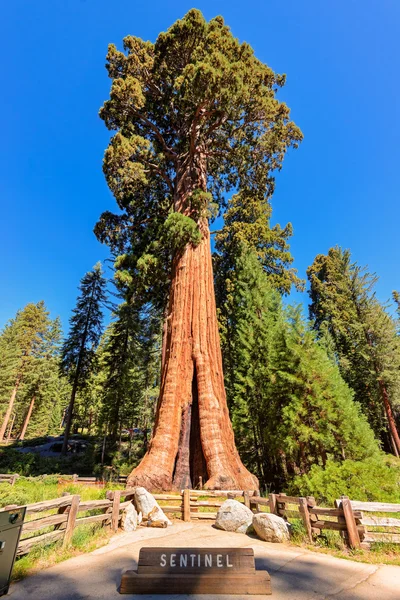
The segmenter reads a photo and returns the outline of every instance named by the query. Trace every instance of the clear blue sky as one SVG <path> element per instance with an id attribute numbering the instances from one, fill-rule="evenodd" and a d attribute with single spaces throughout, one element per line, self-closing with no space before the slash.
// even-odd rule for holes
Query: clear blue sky
<path id="1" fill-rule="evenodd" d="M 397 0 L 285 0 L 218 0 L 137 2 L 128 0 L 2 0 L 1 11 L 2 66 L 0 171 L 1 227 L 1 285 L 0 326 L 27 302 L 44 299 L 53 316 L 60 315 L 65 328 L 75 300 L 80 277 L 100 259 L 106 258 L 108 250 L 96 241 L 92 229 L 101 211 L 114 208 L 114 201 L 106 186 L 101 169 L 102 156 L 109 135 L 96 113 L 108 94 L 110 85 L 104 66 L 108 42 L 121 46 L 122 38 L 129 33 L 154 41 L 157 35 L 195 5 L 209 18 L 221 13 L 237 37 L 252 44 L 257 56 L 278 72 L 287 73 L 287 84 L 281 94 L 305 136 L 302 146 L 286 158 L 274 199 L 274 222 L 292 222 L 295 231 L 291 246 L 301 276 L 317 254 L 336 244 L 350 248 L 355 259 L 379 274 L 378 297 L 386 301 L 394 288 L 400 289 L 399 226 L 400 222 L 399 193 L 400 134 L 399 113 L 399 40 L 400 4 Z M 308 300 L 295 294 L 294 300 Z"/>

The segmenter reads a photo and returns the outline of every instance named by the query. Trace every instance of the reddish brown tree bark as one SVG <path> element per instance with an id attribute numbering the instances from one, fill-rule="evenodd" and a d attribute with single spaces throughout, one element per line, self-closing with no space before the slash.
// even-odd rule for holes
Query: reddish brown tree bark
<path id="1" fill-rule="evenodd" d="M 388 425 L 391 438 L 393 445 L 394 454 L 399 457 L 400 449 L 400 437 L 398 432 L 389 397 L 386 387 L 380 378 L 379 380 L 379 385 L 383 400 L 385 412 L 388 421 Z"/>
<path id="2" fill-rule="evenodd" d="M 220 343 L 216 310 L 208 220 L 203 217 L 198 220 L 202 238 L 198 246 L 190 244 L 173 259 L 172 278 L 168 309 L 164 328 L 163 355 L 160 392 L 153 435 L 148 451 L 139 466 L 134 469 L 128 480 L 128 486 L 141 485 L 149 489 L 168 490 L 174 488 L 197 487 L 200 476 L 208 489 L 258 489 L 258 480 L 243 465 L 236 448 L 226 400 Z M 192 165 L 186 170 L 178 171 L 174 209 L 188 215 L 190 211 L 188 198 L 194 189 L 206 189 L 205 169 L 201 166 L 197 169 Z"/>
<path id="3" fill-rule="evenodd" d="M 3 420 L 2 424 L 0 428 L 0 442 L 3 441 L 4 437 L 14 405 L 19 386 L 22 378 L 22 374 L 18 376 L 15 385 L 12 391 L 8 406 L 5 414 Z"/>
<path id="4" fill-rule="evenodd" d="M 19 435 L 19 440 L 23 441 L 26 433 L 26 432 L 32 413 L 34 407 L 35 399 L 35 395 L 33 395 L 24 421 L 22 429 Z"/>

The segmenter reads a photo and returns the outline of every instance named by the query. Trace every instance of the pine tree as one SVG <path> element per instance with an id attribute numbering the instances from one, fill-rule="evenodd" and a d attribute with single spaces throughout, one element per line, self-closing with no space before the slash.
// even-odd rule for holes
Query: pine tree
<path id="1" fill-rule="evenodd" d="M 400 383 L 399 379 L 400 359 L 400 346 L 395 323 L 383 306 L 377 300 L 374 291 L 377 278 L 353 262 L 349 251 L 336 247 L 330 249 L 327 255 L 318 255 L 307 271 L 310 283 L 310 316 L 314 323 L 315 330 L 321 333 L 328 331 L 333 340 L 340 370 L 345 380 L 355 392 L 355 398 L 362 407 L 377 435 L 387 442 L 383 433 L 386 429 L 396 456 L 400 451 L 400 441 L 394 411 L 400 400 Z"/>
<path id="2" fill-rule="evenodd" d="M 184 481 L 196 485 L 200 476 L 209 488 L 250 489 L 257 486 L 255 479 L 244 467 L 237 452 L 226 403 L 213 283 L 209 226 L 211 215 L 226 205 L 225 194 L 235 187 L 241 194 L 269 198 L 273 188 L 272 172 L 280 168 L 287 149 L 298 144 L 302 134 L 290 119 L 287 106 L 277 100 L 276 93 L 286 80 L 256 58 L 250 46 L 235 39 L 220 16 L 206 22 L 200 11 L 192 9 L 152 43 L 128 35 L 124 40 L 124 53 L 110 45 L 107 57 L 109 75 L 113 80 L 110 97 L 99 113 L 109 129 L 116 131 L 105 154 L 104 170 L 108 184 L 118 203 L 120 214 L 104 213 L 96 228 L 97 238 L 107 243 L 116 255 L 117 278 L 131 289 L 143 306 L 147 302 L 165 310 L 160 397 L 154 433 L 147 455 L 131 475 L 129 483 L 159 489 L 182 488 Z"/>
<path id="3" fill-rule="evenodd" d="M 0 348 L 0 358 L 3 374 L 3 385 L 6 390 L 11 391 L 0 429 L 0 441 L 3 441 L 4 437 L 14 406 L 19 388 L 23 384 L 24 379 L 32 364 L 42 351 L 44 337 L 48 324 L 48 314 L 43 301 L 36 304 L 27 304 L 6 327 L 1 337 Z"/>
<path id="4" fill-rule="evenodd" d="M 103 314 L 102 307 L 106 300 L 106 282 L 102 272 L 101 264 L 97 263 L 92 270 L 85 274 L 79 286 L 80 294 L 77 299 L 77 303 L 70 321 L 70 331 L 62 346 L 61 367 L 62 371 L 68 378 L 72 386 L 64 435 L 62 453 L 66 454 L 74 411 L 75 398 L 78 391 L 83 389 L 88 380 L 95 359 L 96 349 L 101 339 Z"/>
<path id="5" fill-rule="evenodd" d="M 24 419 L 17 439 L 23 440 L 29 427 L 29 437 L 45 435 L 59 426 L 61 418 L 61 407 L 64 402 L 65 390 L 68 386 L 65 378 L 60 376 L 60 350 L 62 338 L 61 321 L 57 318 L 53 321 L 49 321 L 47 329 L 43 337 L 43 345 L 41 353 L 32 363 L 30 371 L 27 375 L 25 384 L 21 394 L 21 404 L 25 404 Z"/>
<path id="6" fill-rule="evenodd" d="M 231 280 L 228 311 L 232 318 L 231 338 L 235 367 L 233 381 L 229 381 L 227 388 L 231 399 L 231 409 L 237 439 L 247 464 L 257 463 L 259 477 L 264 484 L 273 482 L 278 487 L 297 474 L 308 472 L 313 464 L 325 465 L 328 456 L 340 461 L 349 458 L 360 460 L 378 453 L 378 447 L 368 423 L 353 400 L 352 393 L 341 377 L 337 365 L 328 357 L 324 344 L 316 343 L 315 336 L 304 321 L 298 309 L 284 309 L 280 296 L 272 287 L 255 254 L 244 247 L 237 260 Z"/>
<path id="7" fill-rule="evenodd" d="M 155 373 L 160 355 L 158 335 L 159 323 L 159 316 L 154 311 L 138 313 L 134 303 L 122 302 L 115 312 L 114 320 L 107 329 L 101 349 L 99 363 L 103 382 L 102 391 L 102 404 L 100 420 L 100 424 L 107 433 L 111 442 L 115 442 L 121 435 L 122 428 L 131 429 L 135 426 L 145 430 L 153 424 L 152 403 L 149 399 L 154 396 L 155 382 L 156 378 Z"/>

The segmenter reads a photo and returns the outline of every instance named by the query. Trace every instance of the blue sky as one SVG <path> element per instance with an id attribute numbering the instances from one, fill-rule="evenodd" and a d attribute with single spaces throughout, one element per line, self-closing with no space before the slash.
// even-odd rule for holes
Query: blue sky
<path id="1" fill-rule="evenodd" d="M 97 242 L 92 231 L 99 214 L 116 206 L 102 175 L 101 162 L 109 135 L 97 111 L 108 95 L 110 85 L 104 66 L 108 42 L 120 44 L 127 33 L 154 41 L 157 35 L 194 6 L 202 10 L 207 19 L 221 13 L 237 37 L 252 44 L 257 56 L 278 72 L 287 74 L 287 84 L 280 96 L 292 108 L 292 116 L 304 133 L 304 143 L 286 157 L 283 169 L 277 178 L 273 222 L 293 222 L 294 232 L 291 247 L 301 277 L 316 255 L 336 244 L 352 249 L 354 259 L 379 274 L 378 295 L 381 300 L 389 299 L 392 289 L 400 289 L 398 235 L 400 219 L 398 174 L 400 158 L 399 89 L 399 33 L 400 3 L 396 0 L 338 0 L 334 2 L 289 0 L 207 1 L 169 1 L 136 2 L 128 0 L 2 0 L 0 31 L 2 43 L 2 90 L 0 97 L 2 140 L 0 147 L 1 254 L 0 273 L 1 289 L 0 326 L 26 303 L 44 299 L 53 316 L 60 315 L 65 328 L 75 301 L 79 280 L 97 261 L 107 258 L 107 249 Z M 293 300 L 307 302 L 305 295 L 293 294 Z"/>

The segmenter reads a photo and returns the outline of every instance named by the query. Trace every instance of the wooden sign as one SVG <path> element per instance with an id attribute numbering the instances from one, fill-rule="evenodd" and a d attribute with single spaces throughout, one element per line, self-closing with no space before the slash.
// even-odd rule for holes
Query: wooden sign
<path id="1" fill-rule="evenodd" d="M 122 574 L 120 594 L 242 594 L 262 595 L 271 594 L 270 575 L 265 571 L 256 571 L 253 548 L 179 548 L 175 549 L 167 548 L 141 548 L 139 556 L 138 571 L 129 570 Z"/>

